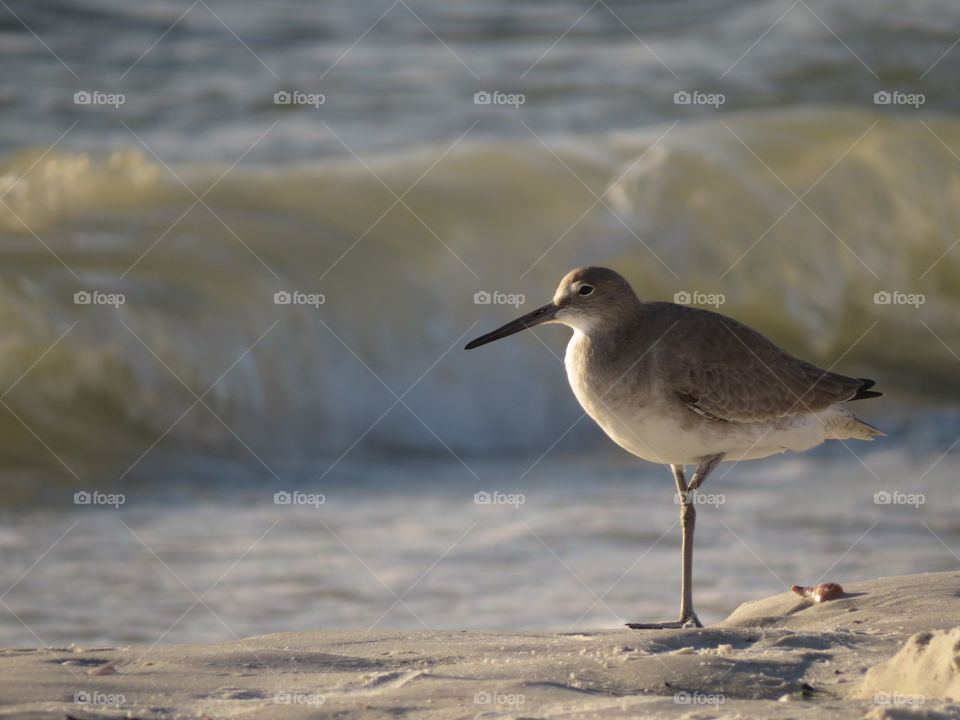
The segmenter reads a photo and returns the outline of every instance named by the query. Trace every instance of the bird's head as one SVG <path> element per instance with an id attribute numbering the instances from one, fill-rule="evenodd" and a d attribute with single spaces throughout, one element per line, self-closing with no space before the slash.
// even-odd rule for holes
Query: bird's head
<path id="1" fill-rule="evenodd" d="M 553 301 L 470 342 L 465 347 L 471 349 L 540 324 L 561 323 L 588 334 L 594 329 L 614 322 L 625 313 L 629 313 L 639 300 L 629 283 L 619 274 L 607 268 L 595 266 L 584 266 L 571 271 L 563 277 L 554 295 Z"/>

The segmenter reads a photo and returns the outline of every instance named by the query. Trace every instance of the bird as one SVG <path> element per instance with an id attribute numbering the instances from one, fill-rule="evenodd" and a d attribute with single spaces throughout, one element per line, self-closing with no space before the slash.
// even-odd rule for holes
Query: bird
<path id="1" fill-rule="evenodd" d="M 847 376 L 823 369 L 789 354 L 759 332 L 725 314 L 687 305 L 662 301 L 643 301 L 624 277 L 607 267 L 585 266 L 570 271 L 561 280 L 552 301 L 466 344 L 467 351 L 540 324 L 559 323 L 574 329 L 564 356 L 566 374 L 576 400 L 614 443 L 641 459 L 669 466 L 675 480 L 681 527 L 681 595 L 679 617 L 676 621 L 627 624 L 631 628 L 646 629 L 703 627 L 693 607 L 692 582 L 696 494 L 720 462 L 758 459 L 786 451 L 805 451 L 831 439 L 871 440 L 885 433 L 856 417 L 844 403 L 883 396 L 872 379 Z M 686 466 L 696 466 L 688 483 Z"/>

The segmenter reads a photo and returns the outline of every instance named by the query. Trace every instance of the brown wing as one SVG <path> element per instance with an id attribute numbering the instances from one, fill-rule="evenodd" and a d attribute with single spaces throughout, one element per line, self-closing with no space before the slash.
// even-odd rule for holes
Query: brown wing
<path id="1" fill-rule="evenodd" d="M 759 422 L 824 409 L 836 403 L 880 394 L 866 391 L 874 381 L 849 377 L 821 369 L 789 354 L 759 333 L 739 322 L 720 314 L 668 303 L 649 303 L 657 306 L 667 323 L 671 323 L 671 356 L 663 358 L 663 365 L 668 367 L 667 380 L 672 390 L 692 411 L 717 422 Z"/>

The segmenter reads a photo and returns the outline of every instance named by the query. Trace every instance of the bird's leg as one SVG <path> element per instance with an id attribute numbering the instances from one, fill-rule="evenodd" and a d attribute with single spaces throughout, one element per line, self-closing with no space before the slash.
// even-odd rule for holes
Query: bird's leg
<path id="1" fill-rule="evenodd" d="M 682 536 L 681 600 L 680 617 L 678 621 L 662 623 L 628 623 L 628 627 L 635 629 L 661 629 L 695 627 L 703 627 L 693 610 L 692 595 L 692 579 L 693 547 L 696 513 L 692 496 L 710 473 L 723 458 L 723 453 L 703 458 L 689 484 L 685 481 L 683 465 L 670 465 L 676 481 L 679 501 L 681 506 L 680 513 Z"/>
<path id="2" fill-rule="evenodd" d="M 685 479 L 684 465 L 670 465 L 676 482 L 678 502 L 681 506 L 680 516 L 683 536 L 682 565 L 682 582 L 681 617 L 678 621 L 655 623 L 628 623 L 627 626 L 633 629 L 667 629 L 683 627 L 686 619 L 685 612 L 693 613 L 688 597 L 688 576 L 692 569 L 692 546 L 688 544 L 687 535 L 689 517 L 688 510 L 693 511 L 692 505 L 688 505 L 688 486 Z M 692 521 L 689 526 L 691 542 L 693 526 Z"/>
<path id="3" fill-rule="evenodd" d="M 698 466 L 696 471 L 688 487 L 688 492 L 696 491 L 706 478 L 725 457 L 724 453 L 705 457 Z"/>
<path id="4" fill-rule="evenodd" d="M 702 626 L 693 608 L 692 595 L 692 573 L 694 534 L 696 517 L 694 494 L 713 470 L 723 459 L 724 454 L 716 454 L 703 459 L 682 496 L 681 515 L 682 543 L 682 576 L 680 621 L 684 627 L 691 626 L 698 627 Z"/>

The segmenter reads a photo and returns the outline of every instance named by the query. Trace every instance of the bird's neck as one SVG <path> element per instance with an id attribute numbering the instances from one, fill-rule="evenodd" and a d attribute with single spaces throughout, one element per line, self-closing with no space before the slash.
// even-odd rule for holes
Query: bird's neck
<path id="1" fill-rule="evenodd" d="M 578 363 L 584 365 L 590 365 L 595 367 L 599 364 L 609 364 L 623 354 L 615 351 L 622 338 L 622 334 L 611 328 L 598 324 L 586 329 L 574 328 L 574 334 L 570 341 L 568 348 L 568 353 L 575 353 L 578 357 Z"/>

